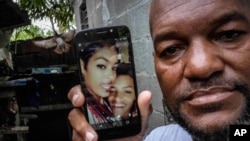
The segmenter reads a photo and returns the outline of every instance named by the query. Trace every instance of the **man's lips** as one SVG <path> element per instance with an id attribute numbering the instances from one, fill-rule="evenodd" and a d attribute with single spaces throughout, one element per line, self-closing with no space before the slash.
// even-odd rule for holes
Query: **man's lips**
<path id="1" fill-rule="evenodd" d="M 233 91 L 233 89 L 226 87 L 211 87 L 207 89 L 199 89 L 194 91 L 190 93 L 187 99 L 186 99 L 189 104 L 193 106 L 199 106 L 215 104 L 221 103 L 230 99 L 234 97 L 234 96 L 238 96 L 235 94 L 239 92 Z"/>

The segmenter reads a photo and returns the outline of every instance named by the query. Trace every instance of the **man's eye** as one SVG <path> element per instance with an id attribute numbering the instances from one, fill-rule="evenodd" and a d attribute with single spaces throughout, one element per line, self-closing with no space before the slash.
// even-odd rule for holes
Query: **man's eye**
<path id="1" fill-rule="evenodd" d="M 182 47 L 174 46 L 170 47 L 168 47 L 160 53 L 160 56 L 163 57 L 173 57 L 179 53 L 182 49 Z"/>
<path id="2" fill-rule="evenodd" d="M 102 70 L 106 69 L 106 66 L 102 64 L 99 64 L 96 66 Z"/>
<path id="3" fill-rule="evenodd" d="M 227 42 L 233 41 L 237 39 L 242 35 L 246 33 L 245 31 L 229 30 L 231 31 L 224 31 L 218 34 L 217 35 L 215 38 L 216 41 L 220 41 Z"/>
<path id="4" fill-rule="evenodd" d="M 171 47 L 171 48 L 166 49 L 166 53 L 170 54 L 171 55 L 177 52 L 178 50 L 179 49 L 175 47 Z"/>

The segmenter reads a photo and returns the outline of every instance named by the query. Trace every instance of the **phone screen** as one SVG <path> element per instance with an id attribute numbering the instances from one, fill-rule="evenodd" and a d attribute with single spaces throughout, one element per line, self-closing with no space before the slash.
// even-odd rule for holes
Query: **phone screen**
<path id="1" fill-rule="evenodd" d="M 140 131 L 140 117 L 137 102 L 137 95 L 138 97 L 135 73 L 132 45 L 129 29 L 125 26 L 115 26 L 111 27 L 106 27 L 94 29 L 90 29 L 79 32 L 75 37 L 75 41 L 79 58 L 80 75 L 82 90 L 85 96 L 85 102 L 84 111 L 92 127 L 101 134 L 101 137 L 108 138 L 112 138 L 132 135 Z M 112 135 L 112 137 L 104 137 L 104 136 Z"/>

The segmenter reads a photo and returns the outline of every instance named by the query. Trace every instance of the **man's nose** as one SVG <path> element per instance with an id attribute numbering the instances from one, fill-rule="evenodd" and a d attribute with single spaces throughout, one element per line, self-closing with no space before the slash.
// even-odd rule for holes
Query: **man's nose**
<path id="1" fill-rule="evenodd" d="M 223 57 L 222 49 L 217 46 L 211 42 L 205 40 L 199 39 L 200 40 L 191 43 L 188 49 L 187 55 L 185 59 L 185 65 L 184 72 L 184 76 L 189 79 L 205 79 L 209 77 L 213 74 L 215 73 L 222 72 L 224 68 Z"/>

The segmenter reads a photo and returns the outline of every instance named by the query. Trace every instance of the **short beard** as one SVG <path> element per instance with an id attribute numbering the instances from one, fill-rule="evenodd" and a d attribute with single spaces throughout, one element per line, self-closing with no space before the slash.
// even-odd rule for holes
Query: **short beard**
<path id="1" fill-rule="evenodd" d="M 195 127 L 194 127 L 188 123 L 189 122 L 185 120 L 185 116 L 184 116 L 179 112 L 180 110 L 180 104 L 182 100 L 181 99 L 177 99 L 177 104 L 174 111 L 171 112 L 172 115 L 176 122 L 178 123 L 185 129 L 189 132 L 192 137 L 194 141 L 225 141 L 229 140 L 229 124 L 227 127 L 223 127 L 212 132 L 208 133 L 205 131 L 200 130 Z M 230 81 L 224 81 L 224 83 L 228 83 L 225 85 L 233 85 L 233 86 L 237 92 L 238 90 L 246 99 L 246 107 L 244 111 L 242 111 L 242 115 L 236 121 L 232 121 L 231 125 L 237 125 L 250 124 L 250 95 L 248 86 L 246 83 L 242 83 L 236 82 L 235 81 L 230 83 Z M 192 88 L 204 87 L 202 88 L 208 87 L 212 85 L 216 85 L 216 81 L 219 83 L 221 83 L 220 85 L 222 85 L 221 81 L 219 82 L 217 80 L 219 79 L 215 80 L 211 84 L 210 81 L 207 81 L 208 83 L 204 85 L 204 83 L 197 86 L 197 84 Z"/>

